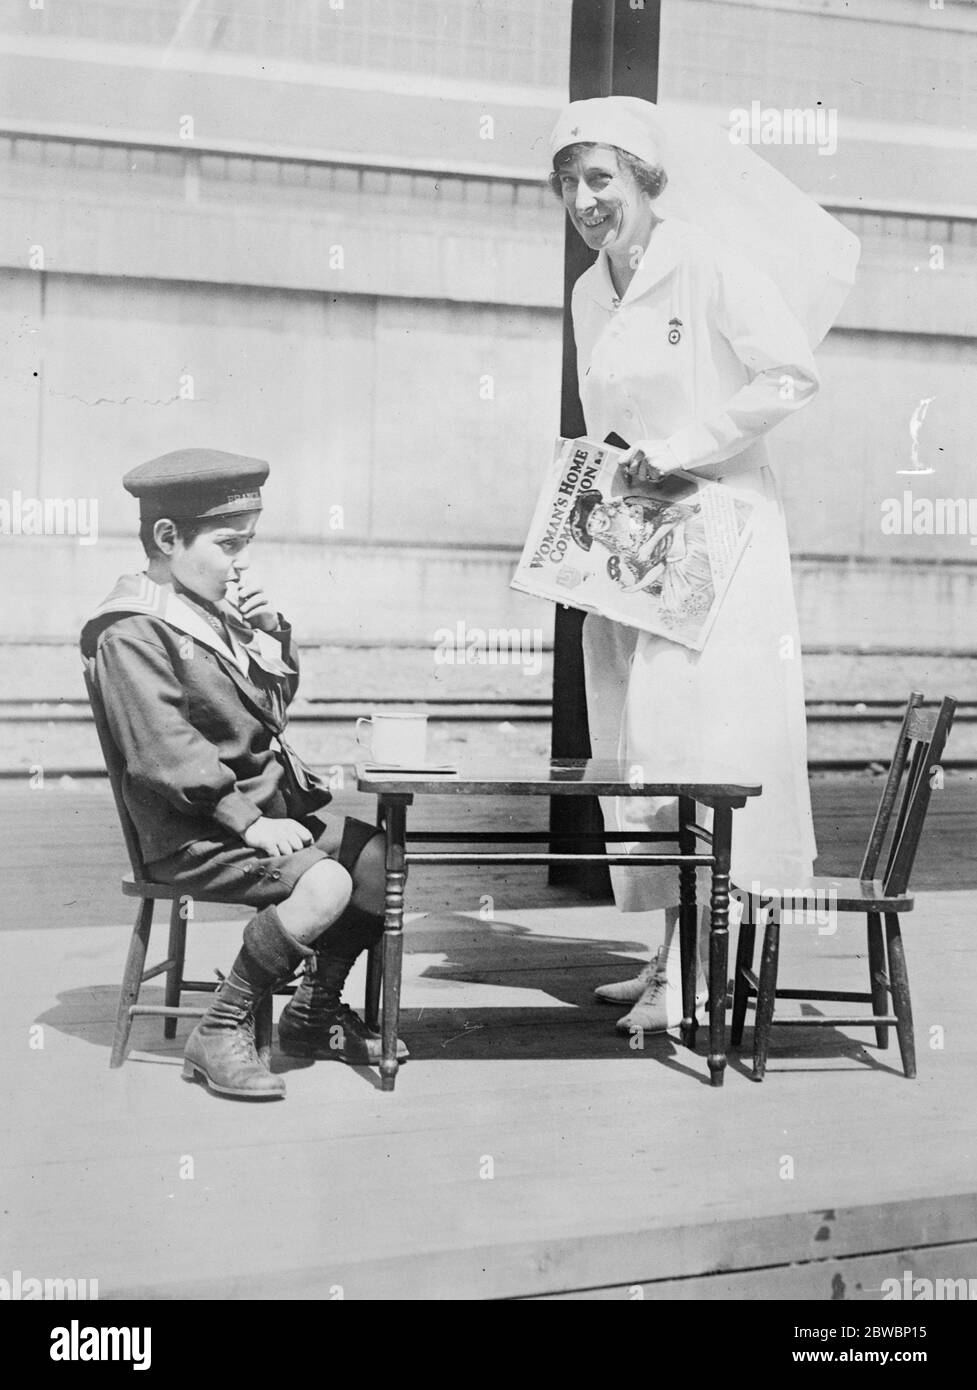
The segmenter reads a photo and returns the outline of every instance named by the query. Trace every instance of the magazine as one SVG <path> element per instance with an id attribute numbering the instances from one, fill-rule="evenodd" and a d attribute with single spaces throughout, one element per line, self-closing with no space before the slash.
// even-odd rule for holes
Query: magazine
<path id="1" fill-rule="evenodd" d="M 523 553 L 511 584 L 517 590 L 605 616 L 701 652 L 737 562 L 748 541 L 753 507 L 721 484 L 704 481 L 687 472 L 672 472 L 656 484 L 625 485 L 618 468 L 625 451 L 592 439 L 558 439 L 553 464 L 542 489 Z"/>

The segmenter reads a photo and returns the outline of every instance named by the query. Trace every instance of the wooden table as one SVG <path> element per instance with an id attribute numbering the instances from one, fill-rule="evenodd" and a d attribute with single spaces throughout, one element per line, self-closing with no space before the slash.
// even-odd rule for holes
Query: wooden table
<path id="1" fill-rule="evenodd" d="M 710 1033 L 708 1063 L 712 1085 L 722 1086 L 726 1061 L 725 1027 L 732 813 L 762 791 L 758 784 L 637 782 L 635 769 L 597 760 L 565 760 L 512 763 L 470 761 L 456 773 L 383 773 L 357 766 L 358 790 L 377 794 L 379 817 L 386 833 L 386 903 L 382 961 L 383 986 L 381 1088 L 393 1091 L 399 1066 L 396 1056 L 400 1006 L 405 882 L 410 864 L 550 864 L 562 862 L 585 862 L 632 866 L 678 866 L 680 882 L 680 935 L 683 1003 L 682 1042 L 694 1049 L 696 1033 L 695 1000 L 697 918 L 696 869 L 700 866 L 711 869 L 709 988 Z M 526 796 L 677 797 L 678 829 L 674 832 L 610 832 L 590 839 L 607 843 L 656 841 L 677 842 L 678 852 L 629 854 L 581 851 L 578 847 L 588 836 L 557 837 L 548 832 L 419 832 L 410 839 L 426 843 L 553 843 L 572 838 L 574 847 L 561 852 L 431 851 L 407 850 L 406 811 L 418 794 L 472 796 Z M 368 989 L 368 1022 L 376 1027 L 380 979 L 375 976 Z M 712 831 L 696 823 L 696 804 L 713 808 Z M 705 851 L 696 850 L 696 841 L 705 843 Z"/>

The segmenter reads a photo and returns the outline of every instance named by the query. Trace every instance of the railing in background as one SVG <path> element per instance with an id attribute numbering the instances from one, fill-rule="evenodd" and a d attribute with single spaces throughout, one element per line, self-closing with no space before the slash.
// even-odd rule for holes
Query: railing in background
<path id="1" fill-rule="evenodd" d="M 374 696 L 367 698 L 345 697 L 299 701 L 290 713 L 290 724 L 300 730 L 303 747 L 312 764 L 324 768 L 350 764 L 354 719 L 366 709 L 391 704 L 401 708 L 415 704 L 428 714 L 431 731 L 441 747 L 446 739 L 458 741 L 458 748 L 478 747 L 507 756 L 525 745 L 547 746 L 552 710 L 550 699 L 461 699 L 397 697 L 388 701 Z M 45 780 L 54 783 L 59 777 L 98 778 L 106 776 L 91 737 L 92 717 L 86 701 L 75 697 L 43 701 L 0 698 L 0 784 L 23 780 L 42 766 Z M 900 722 L 903 708 L 895 700 L 806 700 L 809 772 L 879 773 L 891 755 L 892 727 Z M 962 701 L 958 709 L 953 741 L 941 766 L 949 772 L 973 772 L 977 767 L 977 701 Z"/>
<path id="2" fill-rule="evenodd" d="M 370 156 L 214 141 L 187 146 L 181 142 L 78 131 L 46 131 L 7 124 L 0 129 L 0 160 L 54 168 L 67 167 L 137 178 L 141 175 L 184 182 L 182 197 L 198 202 L 207 185 L 242 183 L 316 193 L 341 191 L 376 196 L 424 197 L 463 206 L 467 198 L 483 207 L 486 201 L 510 203 L 526 208 L 551 206 L 551 195 L 542 176 L 524 170 L 440 161 L 377 159 Z M 950 204 L 933 205 L 895 199 L 877 203 L 822 197 L 820 203 L 862 239 L 883 245 L 912 243 L 977 247 L 977 209 Z"/>

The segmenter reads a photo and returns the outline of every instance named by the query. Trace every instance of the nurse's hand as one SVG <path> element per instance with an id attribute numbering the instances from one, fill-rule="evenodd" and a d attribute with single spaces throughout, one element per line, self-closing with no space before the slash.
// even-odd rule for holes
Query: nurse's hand
<path id="1" fill-rule="evenodd" d="M 624 485 L 629 488 L 641 483 L 653 484 L 658 482 L 677 467 L 676 461 L 664 441 L 640 440 L 624 455 L 619 465 Z"/>

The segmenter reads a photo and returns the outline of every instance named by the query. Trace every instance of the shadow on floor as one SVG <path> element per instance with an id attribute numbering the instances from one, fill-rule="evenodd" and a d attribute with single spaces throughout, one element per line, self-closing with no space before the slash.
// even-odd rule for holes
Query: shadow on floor
<path id="1" fill-rule="evenodd" d="M 508 1001 L 496 1005 L 453 1003 L 402 1009 L 400 1031 L 415 1060 L 527 1061 L 650 1058 L 708 1085 L 700 1061 L 692 1066 L 676 1032 L 638 1037 L 616 1031 L 615 1023 L 628 1006 L 607 1006 L 593 998 L 596 984 L 630 979 L 647 959 L 647 947 L 633 940 L 592 940 L 543 933 L 506 921 L 485 922 L 447 914 L 424 918 L 406 930 L 407 955 L 436 954 L 444 958 L 425 966 L 414 979 L 504 989 Z M 871 1035 L 870 1048 L 834 1029 L 774 1030 L 767 1075 L 775 1074 L 784 1060 L 809 1058 L 820 1071 L 837 1061 L 850 1071 L 853 1061 L 878 1070 L 900 1072 L 897 1048 L 880 1054 Z M 39 1015 L 37 1022 L 106 1050 L 111 1047 L 118 999 L 117 984 L 96 984 L 58 994 L 58 1004 Z M 173 1041 L 163 1039 L 161 1018 L 144 1017 L 134 1020 L 130 1049 L 176 1063 L 195 1020 L 181 1019 Z M 731 1069 L 751 1076 L 752 1032 L 749 1014 L 742 1048 L 728 1057 Z M 286 1057 L 276 1050 L 273 1071 L 284 1072 L 306 1068 L 314 1063 Z M 143 1004 L 163 1004 L 163 988 L 149 985 L 140 994 Z M 707 1047 L 707 1019 L 698 1030 L 697 1051 L 703 1055 Z M 532 991 L 534 1003 L 513 1003 L 513 991 Z M 203 995 L 187 995 L 185 1004 L 206 1003 Z M 803 1004 L 802 1012 L 819 1017 L 814 1006 Z M 404 998 L 409 1004 L 412 982 L 408 978 Z"/>

